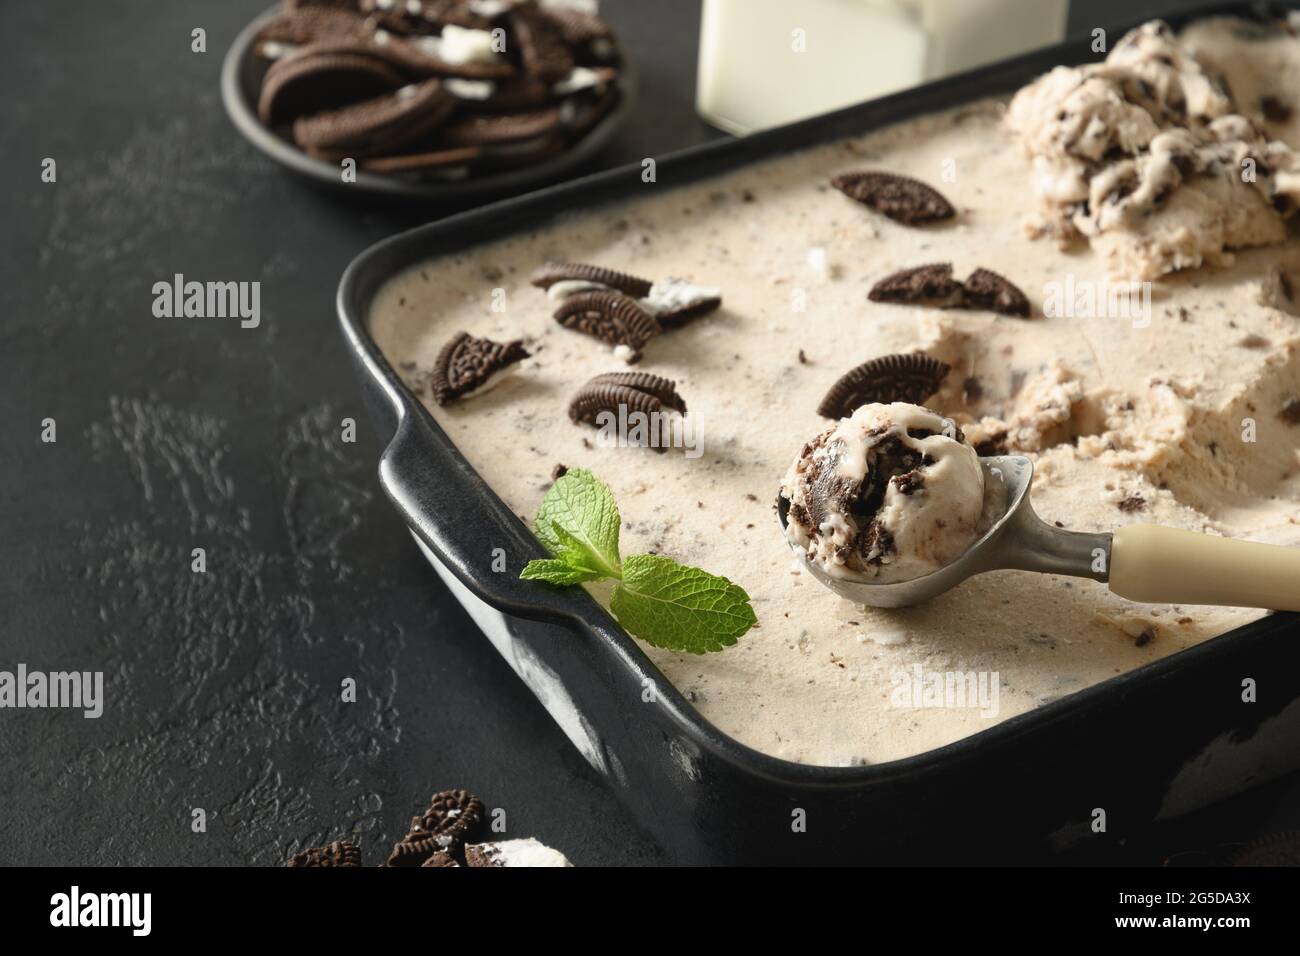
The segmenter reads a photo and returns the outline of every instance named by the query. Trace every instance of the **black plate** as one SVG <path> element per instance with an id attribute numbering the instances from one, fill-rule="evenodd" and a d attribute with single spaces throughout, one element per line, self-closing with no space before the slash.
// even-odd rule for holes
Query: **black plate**
<path id="1" fill-rule="evenodd" d="M 355 182 L 343 183 L 338 165 L 313 158 L 265 126 L 257 116 L 256 105 L 267 64 L 252 52 L 256 34 L 280 11 L 279 4 L 249 23 L 236 38 L 224 59 L 221 74 L 221 99 L 236 129 L 259 150 L 288 169 L 326 185 L 353 190 L 358 189 L 375 194 L 461 206 L 513 194 L 564 178 L 579 170 L 611 142 L 628 118 L 637 90 L 635 66 L 624 55 L 617 82 L 620 92 L 619 103 L 594 127 L 560 156 L 532 165 L 498 173 L 451 182 L 423 181 L 412 177 L 383 175 L 357 170 Z"/>
<path id="2" fill-rule="evenodd" d="M 638 165 L 602 173 L 418 228 L 375 245 L 357 258 L 343 275 L 337 301 L 342 327 L 377 422 L 394 436 L 379 461 L 380 482 L 444 579 L 590 762 L 679 862 L 1005 862 L 1081 844 L 1113 843 L 1150 822 L 1194 809 L 1300 766 L 1300 616 L 1277 614 L 1063 698 L 931 752 L 882 764 L 841 768 L 802 765 L 759 753 L 712 727 L 675 689 L 601 606 L 578 588 L 559 590 L 517 579 L 522 564 L 545 553 L 524 524 L 484 482 L 386 361 L 368 333 L 368 306 L 382 283 L 408 266 L 482 242 L 543 227 L 564 214 L 631 197 L 644 188 Z M 685 185 L 758 161 L 992 95 L 1009 93 L 1056 64 L 1095 60 L 1086 38 L 807 121 L 666 156 L 657 163 L 660 185 Z M 1176 28 L 1205 13 L 1264 14 L 1255 4 L 1217 4 L 1166 18 Z M 511 556 L 507 573 L 491 573 L 485 539 Z M 1259 681 L 1258 703 L 1242 703 L 1242 680 Z M 1105 831 L 1094 830 L 1097 809 L 1105 812 Z M 648 681 L 657 689 L 651 703 L 642 698 Z"/>

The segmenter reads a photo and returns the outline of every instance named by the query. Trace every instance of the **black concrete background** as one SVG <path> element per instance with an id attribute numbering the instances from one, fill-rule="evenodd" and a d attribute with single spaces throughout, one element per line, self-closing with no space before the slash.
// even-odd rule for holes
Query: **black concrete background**
<path id="1" fill-rule="evenodd" d="M 466 785 L 506 811 L 511 835 L 535 835 L 584 865 L 670 862 L 627 815 L 439 583 L 378 491 L 374 470 L 382 440 L 363 411 L 332 312 L 336 281 L 347 262 L 369 243 L 429 218 L 424 208 L 347 202 L 307 186 L 264 159 L 234 133 L 217 99 L 220 58 L 240 27 L 265 5 L 261 0 L 119 0 L 103 4 L 7 4 L 0 30 L 0 399 L 0 668 L 104 670 L 107 687 L 104 717 L 90 721 L 65 711 L 0 711 L 0 864 L 277 864 L 299 847 L 354 833 L 374 864 L 436 788 Z M 719 135 L 693 116 L 698 0 L 607 0 L 603 6 L 641 66 L 642 94 L 633 122 L 604 164 L 635 161 Z M 1295 782 L 1270 787 L 1161 831 L 1109 860 L 1152 862 L 1297 824 Z M 152 283 L 180 272 L 191 278 L 261 280 L 263 325 L 244 331 L 232 320 L 163 320 L 151 316 Z M 1168 9 L 1169 3 L 1111 0 L 1075 5 L 1073 30 Z M 356 444 L 339 442 L 340 421 L 349 416 L 360 426 Z M 357 679 L 359 702 L 339 703 L 340 680 Z M 190 52 L 190 30 L 207 29 L 208 53 Z M 43 157 L 57 159 L 57 184 L 39 181 Z M 190 551 L 206 548 L 208 573 L 191 573 Z M 207 833 L 191 832 L 191 809 L 207 811 Z M 57 420 L 57 443 L 38 440 L 45 418 Z"/>

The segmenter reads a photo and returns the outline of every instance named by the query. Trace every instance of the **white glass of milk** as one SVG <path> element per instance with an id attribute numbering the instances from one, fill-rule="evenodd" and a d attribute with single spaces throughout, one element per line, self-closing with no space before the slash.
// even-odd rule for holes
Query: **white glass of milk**
<path id="1" fill-rule="evenodd" d="M 703 119 L 729 132 L 741 134 L 822 113 L 1061 41 L 1064 35 L 1068 0 L 704 0 L 697 88 L 697 108 Z"/>

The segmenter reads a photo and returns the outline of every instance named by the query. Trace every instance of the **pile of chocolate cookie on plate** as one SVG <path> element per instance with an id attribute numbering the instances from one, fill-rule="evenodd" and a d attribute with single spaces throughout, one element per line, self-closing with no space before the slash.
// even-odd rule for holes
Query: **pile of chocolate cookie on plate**
<path id="1" fill-rule="evenodd" d="M 267 64 L 256 106 L 260 121 L 313 157 L 331 163 L 353 162 L 369 173 L 454 181 L 534 165 L 564 154 L 593 129 L 619 103 L 622 54 L 611 27 L 580 0 L 285 0 L 283 8 L 258 34 L 253 53 Z"/>

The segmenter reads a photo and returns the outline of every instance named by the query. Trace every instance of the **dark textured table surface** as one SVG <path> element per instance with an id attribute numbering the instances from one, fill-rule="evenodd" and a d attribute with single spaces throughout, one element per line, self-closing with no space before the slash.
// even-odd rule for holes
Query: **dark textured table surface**
<path id="1" fill-rule="evenodd" d="M 436 788 L 465 785 L 506 811 L 511 836 L 536 835 L 582 864 L 666 862 L 435 578 L 378 489 L 374 470 L 383 441 L 363 411 L 332 311 L 335 286 L 345 264 L 369 243 L 429 218 L 427 210 L 340 200 L 288 176 L 236 136 L 218 102 L 217 79 L 224 49 L 264 0 L 119 0 L 72 16 L 59 4 L 11 4 L 0 37 L 3 104 L 0 375 L 0 667 L 105 672 L 105 710 L 97 721 L 63 710 L 0 712 L 0 864 L 279 864 L 295 848 L 354 833 L 375 863 Z M 609 0 L 603 5 L 640 65 L 642 92 L 634 120 L 604 164 L 637 160 L 717 136 L 692 114 L 698 2 Z M 1295 822 L 1296 785 L 1283 782 L 1150 836 L 1130 857 L 1140 862 Z M 199 280 L 260 280 L 263 323 L 249 330 L 232 320 L 154 318 L 152 285 L 177 273 Z M 1074 11 L 1072 29 L 1169 7 L 1167 3 L 1106 2 Z M 341 681 L 357 680 L 357 703 L 340 702 Z M 207 30 L 207 53 L 189 49 L 194 27 Z M 45 157 L 57 161 L 57 183 L 40 182 Z M 206 549 L 206 573 L 191 570 L 192 548 Z M 347 417 L 359 424 L 356 443 L 339 440 Z M 57 442 L 40 441 L 44 419 L 56 421 Z M 207 812 L 206 833 L 190 828 L 194 808 Z"/>

